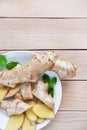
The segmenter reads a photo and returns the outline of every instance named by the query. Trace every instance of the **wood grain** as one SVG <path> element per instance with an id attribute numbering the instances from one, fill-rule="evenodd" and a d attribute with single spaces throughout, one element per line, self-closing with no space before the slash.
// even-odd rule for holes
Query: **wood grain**
<path id="1" fill-rule="evenodd" d="M 64 81 L 66 82 L 62 82 L 63 90 L 63 94 L 62 103 L 60 109 L 61 110 L 73 110 L 71 111 L 76 110 L 81 110 L 86 111 L 87 109 L 87 81 L 82 81 L 84 82 L 80 81 Z"/>
<path id="2" fill-rule="evenodd" d="M 49 124 L 44 128 L 41 130 L 87 130 L 87 112 L 83 112 L 79 111 L 80 112 L 76 111 L 59 111 L 58 114 L 57 114 L 55 119 Z"/>
<path id="3" fill-rule="evenodd" d="M 13 19 L 7 19 L 3 18 L 1 19 L 0 20 L 0 49 L 16 49 L 14 50 L 21 49 L 87 49 L 87 19 L 27 19 L 19 18 L 21 19 L 17 19 L 11 18 Z"/>
<path id="4" fill-rule="evenodd" d="M 37 1 L 33 0 L 0 0 L 0 16 L 7 17 L 87 17 L 87 1 L 85 0 L 65 0 L 67 1 L 61 0 L 35 0 Z"/>

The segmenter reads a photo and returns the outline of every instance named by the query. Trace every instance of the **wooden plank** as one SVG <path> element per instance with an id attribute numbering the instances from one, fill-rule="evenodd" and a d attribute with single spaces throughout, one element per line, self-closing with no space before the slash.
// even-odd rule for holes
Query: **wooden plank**
<path id="1" fill-rule="evenodd" d="M 73 112 L 69 111 L 59 111 L 56 116 L 54 120 L 44 128 L 41 130 L 87 130 L 87 112 L 83 112 L 79 111 L 81 112 L 71 111 Z"/>
<path id="2" fill-rule="evenodd" d="M 63 90 L 63 96 L 61 105 L 60 110 L 86 110 L 87 112 L 87 81 L 82 81 L 84 82 L 80 81 L 64 81 L 62 82 Z"/>
<path id="3" fill-rule="evenodd" d="M 77 73 L 76 77 L 75 77 L 69 80 L 87 80 L 87 51 L 73 51 L 75 50 L 70 51 L 66 51 L 62 50 L 64 51 L 59 50 L 55 52 L 60 56 L 60 58 L 67 60 L 68 60 L 73 63 L 77 65 Z M 47 52 L 45 51 L 33 51 L 33 52 L 40 54 Z M 0 53 L 5 53 L 2 51 L 0 51 Z M 9 44 L 8 45 L 9 47 Z"/>
<path id="4" fill-rule="evenodd" d="M 15 18 L 9 19 L 2 19 L 4 18 L 0 19 L 0 49 L 87 49 L 87 19 L 22 19 L 24 18 L 18 19 L 13 19 Z"/>
<path id="5" fill-rule="evenodd" d="M 0 16 L 11 17 L 87 17 L 87 1 L 85 0 L 65 0 L 67 1 L 61 0 L 62 1 L 58 0 L 35 0 L 37 1 L 33 0 L 1 0 L 0 3 Z"/>

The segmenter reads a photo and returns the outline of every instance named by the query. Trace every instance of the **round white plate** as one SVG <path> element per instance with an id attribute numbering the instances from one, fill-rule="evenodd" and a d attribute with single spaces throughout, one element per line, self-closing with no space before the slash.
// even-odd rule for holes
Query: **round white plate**
<path id="1" fill-rule="evenodd" d="M 12 51 L 4 54 L 7 58 L 8 62 L 11 61 L 17 61 L 21 64 L 24 64 L 28 62 L 32 57 L 36 55 L 36 54 L 29 51 Z M 46 71 L 48 72 L 44 72 L 46 73 L 51 77 L 55 77 L 53 76 L 57 77 L 57 82 L 54 88 L 55 88 L 54 94 L 55 92 L 54 96 L 55 104 L 54 113 L 56 114 L 59 108 L 61 102 L 62 96 L 62 88 L 60 80 L 58 76 L 55 72 L 51 71 Z M 5 130 L 7 123 L 9 119 L 9 117 L 2 112 L 0 110 L 0 130 Z M 38 124 L 36 126 L 36 130 L 39 130 L 47 125 L 51 120 L 48 120 L 48 119 L 43 122 L 44 123 Z"/>

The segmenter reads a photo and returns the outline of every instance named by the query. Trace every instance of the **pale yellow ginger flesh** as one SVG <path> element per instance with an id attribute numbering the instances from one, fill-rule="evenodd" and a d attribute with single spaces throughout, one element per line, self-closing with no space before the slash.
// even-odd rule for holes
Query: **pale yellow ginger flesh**
<path id="1" fill-rule="evenodd" d="M 34 105 L 34 107 L 32 109 L 32 110 L 34 113 L 36 115 L 40 118 L 48 119 L 46 118 L 50 119 L 53 119 L 55 116 L 54 112 L 48 107 L 44 104 L 38 104 Z"/>
<path id="2" fill-rule="evenodd" d="M 35 125 L 31 125 L 30 122 L 26 116 L 25 115 L 25 119 L 22 127 L 22 130 L 36 130 Z"/>
<path id="3" fill-rule="evenodd" d="M 0 103 L 6 96 L 6 95 L 10 89 L 11 88 L 8 88 L 4 86 L 0 88 Z"/>
<path id="4" fill-rule="evenodd" d="M 9 116 L 14 115 L 18 115 L 26 111 L 30 108 L 32 107 L 32 106 L 18 99 L 15 99 L 11 101 L 7 100 L 3 100 L 0 105 L 1 110 L 8 115 L 11 115 Z"/>
<path id="5" fill-rule="evenodd" d="M 26 84 L 21 90 L 21 93 L 24 100 L 26 101 L 32 99 L 33 99 L 32 91 L 31 88 L 31 84 L 30 83 Z"/>
<path id="6" fill-rule="evenodd" d="M 42 104 L 44 103 L 39 100 L 37 100 L 37 104 Z"/>
<path id="7" fill-rule="evenodd" d="M 8 93 L 5 98 L 11 97 L 18 93 L 20 89 L 20 84 L 17 84 L 15 88 L 11 88 L 9 92 Z"/>
<path id="8" fill-rule="evenodd" d="M 16 115 L 11 117 L 8 122 L 5 130 L 18 130 L 22 127 L 24 120 L 24 114 L 20 114 L 22 115 Z"/>
<path id="9" fill-rule="evenodd" d="M 35 85 L 32 93 L 34 93 L 32 94 L 36 97 L 50 108 L 53 109 L 54 109 L 55 104 L 54 100 L 51 95 L 48 95 L 48 84 L 43 82 L 44 81 L 39 80 Z"/>
<path id="10" fill-rule="evenodd" d="M 40 74 L 48 70 L 52 70 L 56 72 L 57 72 L 57 73 L 60 78 L 68 78 L 72 77 L 76 75 L 76 66 L 72 64 L 69 62 L 64 61 L 60 60 L 60 58 L 53 52 L 48 52 L 44 54 L 39 56 L 40 55 L 33 57 L 35 58 L 33 58 L 26 64 L 20 67 L 17 67 L 13 69 L 8 71 L 4 71 L 0 72 L 0 83 L 7 86 L 11 87 L 15 87 L 16 84 L 20 83 L 31 82 L 35 82 L 37 81 Z"/>
<path id="11" fill-rule="evenodd" d="M 35 124 L 37 120 L 37 116 L 33 113 L 34 112 L 30 109 L 26 111 L 26 115 L 28 119 L 29 120 L 31 125 L 35 125 Z"/>
<path id="12" fill-rule="evenodd" d="M 45 120 L 43 118 L 39 118 L 38 116 L 37 121 L 37 123 L 41 123 Z"/>
<path id="13" fill-rule="evenodd" d="M 30 105 L 33 107 L 36 103 L 34 99 L 33 100 L 29 100 L 28 103 Z"/>

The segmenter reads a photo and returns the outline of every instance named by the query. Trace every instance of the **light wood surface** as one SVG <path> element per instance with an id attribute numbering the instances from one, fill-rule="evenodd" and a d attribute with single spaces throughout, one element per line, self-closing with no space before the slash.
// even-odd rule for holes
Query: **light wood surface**
<path id="1" fill-rule="evenodd" d="M 0 0 L 0 16 L 11 17 L 87 17 L 87 0 Z"/>
<path id="2" fill-rule="evenodd" d="M 0 23 L 0 42 L 3 44 L 0 44 L 0 48 L 5 49 L 87 49 L 87 19 L 36 19 L 16 18 L 18 19 L 12 18 L 1 18 Z"/>
<path id="3" fill-rule="evenodd" d="M 55 50 L 58 55 L 63 59 L 69 60 L 71 62 L 77 65 L 77 75 L 75 78 L 63 80 L 62 82 L 63 90 L 63 96 L 61 105 L 59 111 L 56 116 L 54 120 L 46 127 L 41 130 L 87 130 L 87 0 L 1 0 L 0 3 L 0 53 L 4 53 L 8 51 L 17 50 L 28 50 L 40 54 L 49 50 Z"/>
<path id="4" fill-rule="evenodd" d="M 82 110 L 80 111 L 86 111 L 87 109 L 87 81 L 81 82 L 83 81 L 64 81 L 62 82 L 63 90 L 63 96 L 61 105 L 60 110 L 67 110 L 65 111 L 70 110 L 68 111 L 72 110 L 73 112 L 73 110 L 77 111 L 80 110 L 78 111 Z"/>

